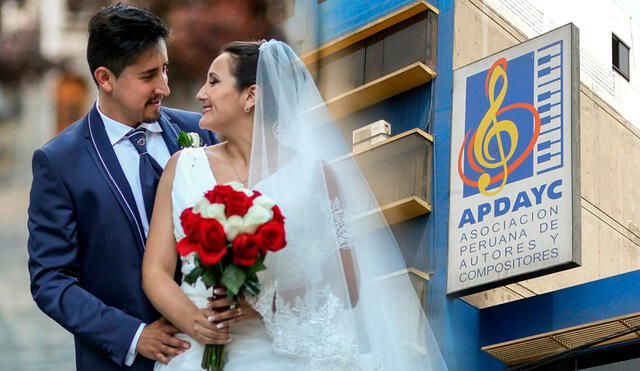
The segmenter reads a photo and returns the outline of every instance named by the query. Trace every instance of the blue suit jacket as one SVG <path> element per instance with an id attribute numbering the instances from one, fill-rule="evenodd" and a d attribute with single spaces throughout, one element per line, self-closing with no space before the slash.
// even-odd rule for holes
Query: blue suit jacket
<path id="1" fill-rule="evenodd" d="M 87 116 L 71 125 L 56 137 L 35 152 L 33 158 L 33 181 L 30 196 L 28 228 L 29 232 L 28 248 L 32 295 L 40 309 L 74 335 L 77 369 L 90 371 L 127 369 L 132 370 L 151 370 L 154 363 L 139 354 L 131 368 L 124 366 L 124 360 L 133 338 L 141 322 L 150 323 L 161 317 L 141 290 L 141 266 L 145 242 L 145 238 L 133 194 L 117 159 L 99 114 L 94 106 Z M 215 142 L 213 133 L 198 128 L 199 114 L 184 111 L 162 108 L 159 123 L 163 130 L 162 134 L 171 155 L 179 149 L 176 140 L 178 131 L 198 132 L 208 145 Z"/>

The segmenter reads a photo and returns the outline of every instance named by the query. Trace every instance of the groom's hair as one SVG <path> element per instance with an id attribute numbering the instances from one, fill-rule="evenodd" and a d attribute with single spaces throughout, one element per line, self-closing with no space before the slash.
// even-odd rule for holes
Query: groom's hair
<path id="1" fill-rule="evenodd" d="M 94 15 L 89 22 L 89 34 L 87 48 L 87 59 L 92 75 L 99 66 L 107 67 L 117 78 L 125 67 L 135 63 L 138 56 L 160 40 L 167 38 L 169 31 L 159 18 L 147 10 L 123 3 L 117 3 L 103 8 Z"/>

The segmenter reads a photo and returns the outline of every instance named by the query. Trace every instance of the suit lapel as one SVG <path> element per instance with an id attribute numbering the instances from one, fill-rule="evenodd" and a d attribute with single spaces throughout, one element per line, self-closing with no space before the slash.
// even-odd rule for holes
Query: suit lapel
<path id="1" fill-rule="evenodd" d="M 170 117 L 165 113 L 161 111 L 161 116 L 158 122 L 162 129 L 162 136 L 169 151 L 171 155 L 172 155 L 179 150 L 177 142 L 178 137 L 178 133 L 180 130 L 178 126 L 172 123 Z"/>
<path id="2" fill-rule="evenodd" d="M 119 203 L 130 222 L 134 232 L 137 236 L 138 245 L 140 252 L 144 252 L 145 238 L 139 212 L 136 205 L 130 186 L 122 169 L 111 144 L 99 114 L 94 104 L 93 108 L 85 118 L 85 135 L 87 139 L 86 144 L 88 150 L 114 194 Z"/>

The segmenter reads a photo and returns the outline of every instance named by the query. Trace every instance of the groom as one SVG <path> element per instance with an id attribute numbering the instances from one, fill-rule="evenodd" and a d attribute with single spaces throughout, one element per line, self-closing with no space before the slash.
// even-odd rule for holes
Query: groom
<path id="1" fill-rule="evenodd" d="M 199 114 L 160 107 L 162 99 L 171 93 L 167 83 L 167 54 L 165 40 L 169 32 L 157 17 L 145 10 L 124 4 L 117 4 L 102 9 L 90 20 L 87 50 L 87 60 L 98 90 L 98 100 L 86 116 L 73 124 L 34 153 L 28 224 L 29 234 L 28 248 L 32 295 L 40 309 L 74 335 L 77 370 L 152 370 L 154 360 L 165 361 L 190 345 L 173 336 L 178 330 L 160 316 L 143 293 L 141 286 L 141 265 L 158 177 L 170 156 L 178 150 L 177 134 L 180 130 L 199 133 L 207 145 L 215 142 L 212 133 L 198 129 Z"/>

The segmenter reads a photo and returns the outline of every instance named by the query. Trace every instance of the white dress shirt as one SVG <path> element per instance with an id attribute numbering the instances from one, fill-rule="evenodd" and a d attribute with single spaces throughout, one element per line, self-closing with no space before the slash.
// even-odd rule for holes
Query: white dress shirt
<path id="1" fill-rule="evenodd" d="M 111 144 L 118 160 L 132 191 L 141 220 L 145 236 L 148 234 L 149 227 L 141 188 L 141 184 L 139 174 L 139 154 L 132 143 L 127 139 L 126 134 L 134 128 L 118 122 L 108 117 L 102 113 L 98 106 L 98 111 L 101 117 Z M 163 169 L 171 156 L 162 137 L 162 129 L 158 122 L 153 123 L 143 123 L 138 126 L 147 129 L 146 134 L 146 144 L 148 153 L 155 159 Z"/>
<path id="2" fill-rule="evenodd" d="M 132 191 L 140 217 L 145 235 L 147 236 L 149 227 L 141 187 L 139 172 L 139 154 L 131 142 L 127 139 L 126 134 L 134 128 L 116 121 L 103 114 L 100 110 L 98 101 L 96 105 L 98 111 L 104 124 L 105 129 L 118 160 Z M 163 169 L 171 156 L 162 136 L 162 129 L 158 122 L 153 123 L 143 123 L 138 127 L 143 127 L 147 129 L 146 133 L 147 149 L 148 153 L 155 159 Z M 131 366 L 135 360 L 137 353 L 135 350 L 142 331 L 146 324 L 142 323 L 139 327 L 132 341 L 125 359 L 125 366 Z"/>

